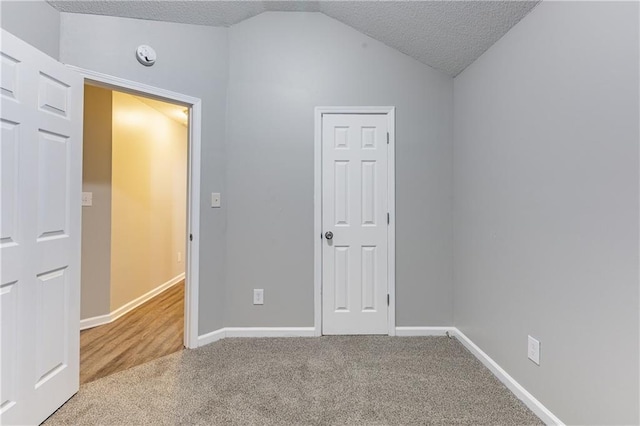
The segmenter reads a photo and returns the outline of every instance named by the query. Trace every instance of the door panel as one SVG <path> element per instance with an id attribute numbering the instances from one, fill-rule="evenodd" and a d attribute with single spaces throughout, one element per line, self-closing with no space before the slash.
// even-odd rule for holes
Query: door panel
<path id="1" fill-rule="evenodd" d="M 37 225 L 39 242 L 46 238 L 57 236 L 67 236 L 66 232 L 68 215 L 67 209 L 68 199 L 68 187 L 67 182 L 69 146 L 67 137 L 39 130 L 38 135 L 38 221 Z"/>
<path id="2" fill-rule="evenodd" d="M 388 197 L 387 167 L 388 155 L 387 134 L 387 116 L 383 114 L 324 114 L 322 120 L 322 219 L 323 233 L 330 231 L 334 234 L 332 239 L 323 238 L 322 325 L 322 334 L 388 334 L 387 277 L 388 263 L 388 231 L 387 227 Z"/>
<path id="3" fill-rule="evenodd" d="M 0 256 L 2 260 L 2 272 L 0 278 L 0 300 L 2 304 L 2 325 L 0 420 L 3 424 L 36 424 L 43 421 L 79 389 L 79 297 L 82 119 L 82 103 L 83 81 L 80 76 L 36 49 L 3 30 L 1 47 L 2 75 L 0 92 L 2 137 L 1 164 L 2 188 Z"/>
<path id="4" fill-rule="evenodd" d="M 333 308 L 334 312 L 349 312 L 350 308 L 349 303 L 350 273 L 349 275 L 349 246 L 336 246 L 334 249 L 335 262 L 334 260 L 334 269 L 335 273 L 334 277 L 333 286 L 335 296 L 335 300 Z"/>
<path id="5" fill-rule="evenodd" d="M 12 277 L 3 278 L 3 283 L 0 287 L 0 296 L 1 344 L 3 348 L 16 348 L 17 342 L 16 336 L 17 332 L 16 328 L 17 320 L 17 292 L 16 288 L 17 281 L 11 281 Z M 14 350 L 6 354 L 2 353 L 1 365 L 2 377 L 1 375 L 0 402 L 0 410 L 4 412 L 12 409 L 18 399 L 17 378 L 16 380 L 17 366 L 17 351 Z"/>
<path id="6" fill-rule="evenodd" d="M 2 188 L 1 197 L 0 201 L 2 208 L 0 219 L 0 244 L 4 244 L 15 243 L 17 228 L 18 212 L 18 173 L 19 169 L 18 165 L 19 157 L 19 124 L 4 119 L 0 121 L 1 130 L 0 139 L 0 152 Z"/>

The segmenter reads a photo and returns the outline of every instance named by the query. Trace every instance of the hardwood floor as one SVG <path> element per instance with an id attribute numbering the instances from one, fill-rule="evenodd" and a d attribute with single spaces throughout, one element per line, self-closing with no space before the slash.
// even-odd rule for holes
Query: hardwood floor
<path id="1" fill-rule="evenodd" d="M 112 323 L 81 331 L 80 338 L 80 385 L 178 351 L 183 349 L 184 281 L 182 281 Z"/>

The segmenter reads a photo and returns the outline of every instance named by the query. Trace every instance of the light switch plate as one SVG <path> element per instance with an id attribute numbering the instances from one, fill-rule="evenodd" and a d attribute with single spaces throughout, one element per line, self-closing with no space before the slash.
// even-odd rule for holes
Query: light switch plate
<path id="1" fill-rule="evenodd" d="M 82 192 L 82 206 L 92 206 L 92 192 Z"/>
<path id="2" fill-rule="evenodd" d="M 540 366 L 540 342 L 536 339 L 529 335 L 528 338 L 528 358 L 536 364 Z"/>
<path id="3" fill-rule="evenodd" d="M 221 198 L 220 193 L 212 193 L 211 196 L 211 207 L 214 208 L 219 208 L 221 205 Z"/>

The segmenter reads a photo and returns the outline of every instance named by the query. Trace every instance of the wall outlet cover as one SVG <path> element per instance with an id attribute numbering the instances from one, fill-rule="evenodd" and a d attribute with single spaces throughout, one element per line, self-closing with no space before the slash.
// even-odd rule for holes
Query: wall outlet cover
<path id="1" fill-rule="evenodd" d="M 529 335 L 528 338 L 528 358 L 536 364 L 540 366 L 540 342 L 536 339 Z"/>
<path id="2" fill-rule="evenodd" d="M 217 208 L 221 207 L 221 198 L 220 193 L 212 193 L 211 196 L 211 207 L 213 208 Z"/>
<path id="3" fill-rule="evenodd" d="M 262 289 L 254 289 L 253 292 L 253 304 L 256 305 L 263 305 L 264 303 L 264 290 Z"/>

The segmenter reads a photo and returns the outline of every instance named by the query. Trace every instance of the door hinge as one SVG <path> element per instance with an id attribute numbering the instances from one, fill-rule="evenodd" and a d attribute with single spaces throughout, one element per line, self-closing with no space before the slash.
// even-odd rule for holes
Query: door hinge
<path id="1" fill-rule="evenodd" d="M 387 223 L 390 224 L 390 213 L 387 213 Z"/>
<path id="2" fill-rule="evenodd" d="M 391 295 L 387 294 L 387 305 L 390 306 L 390 296 Z"/>
<path id="3" fill-rule="evenodd" d="M 192 241 L 193 239 L 193 234 L 190 234 L 189 236 L 189 240 Z"/>
<path id="4" fill-rule="evenodd" d="M 387 144 L 391 143 L 389 142 L 390 140 L 390 136 L 388 131 L 387 134 Z"/>

